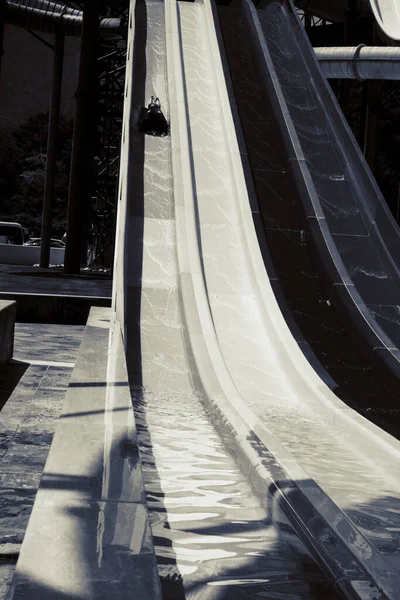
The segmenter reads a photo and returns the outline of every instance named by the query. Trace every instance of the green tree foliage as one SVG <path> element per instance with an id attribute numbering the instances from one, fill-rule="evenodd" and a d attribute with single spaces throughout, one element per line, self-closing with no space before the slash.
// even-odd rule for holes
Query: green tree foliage
<path id="1" fill-rule="evenodd" d="M 29 228 L 31 236 L 40 236 L 45 172 L 48 123 L 48 113 L 36 113 L 12 132 L 7 132 L 0 141 L 0 220 L 10 220 L 16 221 Z M 65 231 L 68 193 L 68 187 L 72 138 L 72 122 L 61 116 L 57 149 L 57 163 L 53 217 L 53 237 L 61 237 Z"/>

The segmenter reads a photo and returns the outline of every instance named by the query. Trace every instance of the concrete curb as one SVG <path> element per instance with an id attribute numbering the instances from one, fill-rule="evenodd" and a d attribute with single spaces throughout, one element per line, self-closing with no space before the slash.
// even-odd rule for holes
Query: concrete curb
<path id="1" fill-rule="evenodd" d="M 140 598 L 162 599 L 157 565 L 145 495 L 135 423 L 125 360 L 125 354 L 120 326 L 112 309 L 95 307 L 91 310 L 63 407 L 40 483 L 20 554 L 8 599 L 25 598 L 31 600 L 65 600 L 69 598 L 102 599 L 117 598 L 122 600 L 132 598 L 132 591 Z"/>
<path id="2" fill-rule="evenodd" d="M 396 598 L 400 591 L 400 579 L 368 540 L 305 472 L 259 420 L 240 397 L 227 369 L 219 347 L 211 315 L 200 258 L 193 186 L 182 58 L 179 35 L 178 8 L 176 0 L 166 0 L 166 37 L 168 62 L 167 67 L 171 102 L 172 154 L 176 211 L 176 228 L 177 250 L 187 347 L 191 350 L 188 357 L 193 366 L 194 384 L 202 393 L 206 404 L 216 419 L 243 468 L 269 508 L 273 495 L 272 511 L 277 518 L 281 510 L 287 514 L 296 530 L 312 549 L 318 561 L 332 583 L 332 597 L 368 599 L 381 593 L 374 580 L 378 581 L 388 598 Z M 311 368 L 293 339 L 277 306 L 275 314 L 283 322 L 276 325 L 282 337 L 282 327 L 286 338 L 280 342 L 283 347 L 290 340 L 290 350 L 301 359 L 295 371 L 300 379 L 303 368 L 308 367 L 311 381 L 302 381 L 302 386 L 315 385 L 316 380 L 311 377 Z M 245 209 L 242 214 L 249 214 L 244 226 L 247 251 L 252 259 L 257 281 L 257 273 L 264 272 L 259 253 L 250 211 Z M 206 1 L 204 5 L 209 26 L 209 41 L 212 47 L 213 56 L 220 56 L 215 35 L 211 7 Z M 325 399 L 325 404 L 331 412 L 333 406 Z M 225 85 L 220 76 L 219 86 Z M 332 414 L 332 421 L 339 415 Z M 352 568 L 349 577 L 349 564 Z M 269 297 L 274 298 L 271 290 Z"/>

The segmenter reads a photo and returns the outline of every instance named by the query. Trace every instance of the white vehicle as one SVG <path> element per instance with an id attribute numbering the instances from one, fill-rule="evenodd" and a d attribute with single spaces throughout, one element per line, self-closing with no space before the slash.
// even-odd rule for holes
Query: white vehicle
<path id="1" fill-rule="evenodd" d="M 6 222 L 0 222 L 0 264 L 33 266 L 39 264 L 41 251 L 40 244 L 41 238 L 31 238 L 29 241 L 28 229 L 22 226 L 18 223 Z M 50 264 L 63 264 L 65 247 L 61 241 L 57 240 L 51 240 L 50 259 Z"/>
<path id="2" fill-rule="evenodd" d="M 0 222 L 0 244 L 23 245 L 28 238 L 28 232 L 27 228 L 23 227 L 19 223 L 7 222 Z"/>

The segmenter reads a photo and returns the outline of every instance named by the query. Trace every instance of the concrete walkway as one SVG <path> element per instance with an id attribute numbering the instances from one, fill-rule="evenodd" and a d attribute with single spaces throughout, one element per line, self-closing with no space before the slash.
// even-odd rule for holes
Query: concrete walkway
<path id="1" fill-rule="evenodd" d="M 14 354 L 14 362 L 0 372 L 0 405 L 4 405 L 0 413 L 0 600 L 6 598 L 34 501 L 36 493 L 53 437 L 56 422 L 62 409 L 66 391 L 85 327 L 77 326 L 28 324 L 16 324 Z"/>

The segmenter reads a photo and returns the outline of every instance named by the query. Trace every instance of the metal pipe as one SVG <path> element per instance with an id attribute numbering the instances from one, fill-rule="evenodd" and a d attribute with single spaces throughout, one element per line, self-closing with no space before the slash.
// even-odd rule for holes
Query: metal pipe
<path id="1" fill-rule="evenodd" d="M 356 47 L 340 47 L 314 48 L 315 53 L 319 61 L 319 63 L 325 75 L 329 79 L 352 79 L 365 80 L 369 79 L 382 80 L 400 80 L 400 48 L 396 47 L 375 47 L 360 46 Z"/>
<path id="2" fill-rule="evenodd" d="M 79 9 L 72 8 L 64 4 L 62 4 L 48 0 L 21 0 L 19 3 L 18 0 L 11 0 L 12 2 L 35 9 L 45 10 L 49 12 L 68 14 L 78 16 L 82 16 L 82 11 Z"/>
<path id="3" fill-rule="evenodd" d="M 40 268 L 48 268 L 49 266 L 51 239 L 55 181 L 57 144 L 60 114 L 64 49 L 65 35 L 61 32 L 57 32 L 55 36 L 55 40 L 53 62 L 53 68 L 52 87 L 49 117 L 47 149 L 44 192 L 42 219 L 41 240 L 40 263 Z"/>
<path id="4" fill-rule="evenodd" d="M 380 127 L 380 96 L 381 82 L 378 80 L 367 82 L 367 109 L 366 122 L 363 153 L 373 174 L 376 174 L 376 159 L 379 149 Z"/>
<path id="5" fill-rule="evenodd" d="M 15 0 L 6 0 L 6 12 L 5 19 L 6 23 L 17 26 L 21 26 L 46 33 L 54 33 L 61 29 L 64 34 L 77 37 L 81 35 L 82 27 L 82 11 L 75 9 L 71 9 L 66 6 L 44 0 L 38 0 L 34 2 L 31 0 L 26 0 L 20 3 Z M 100 35 L 104 38 L 108 38 L 123 37 L 125 28 L 120 18 L 102 18 L 99 25 L 100 29 Z"/>

